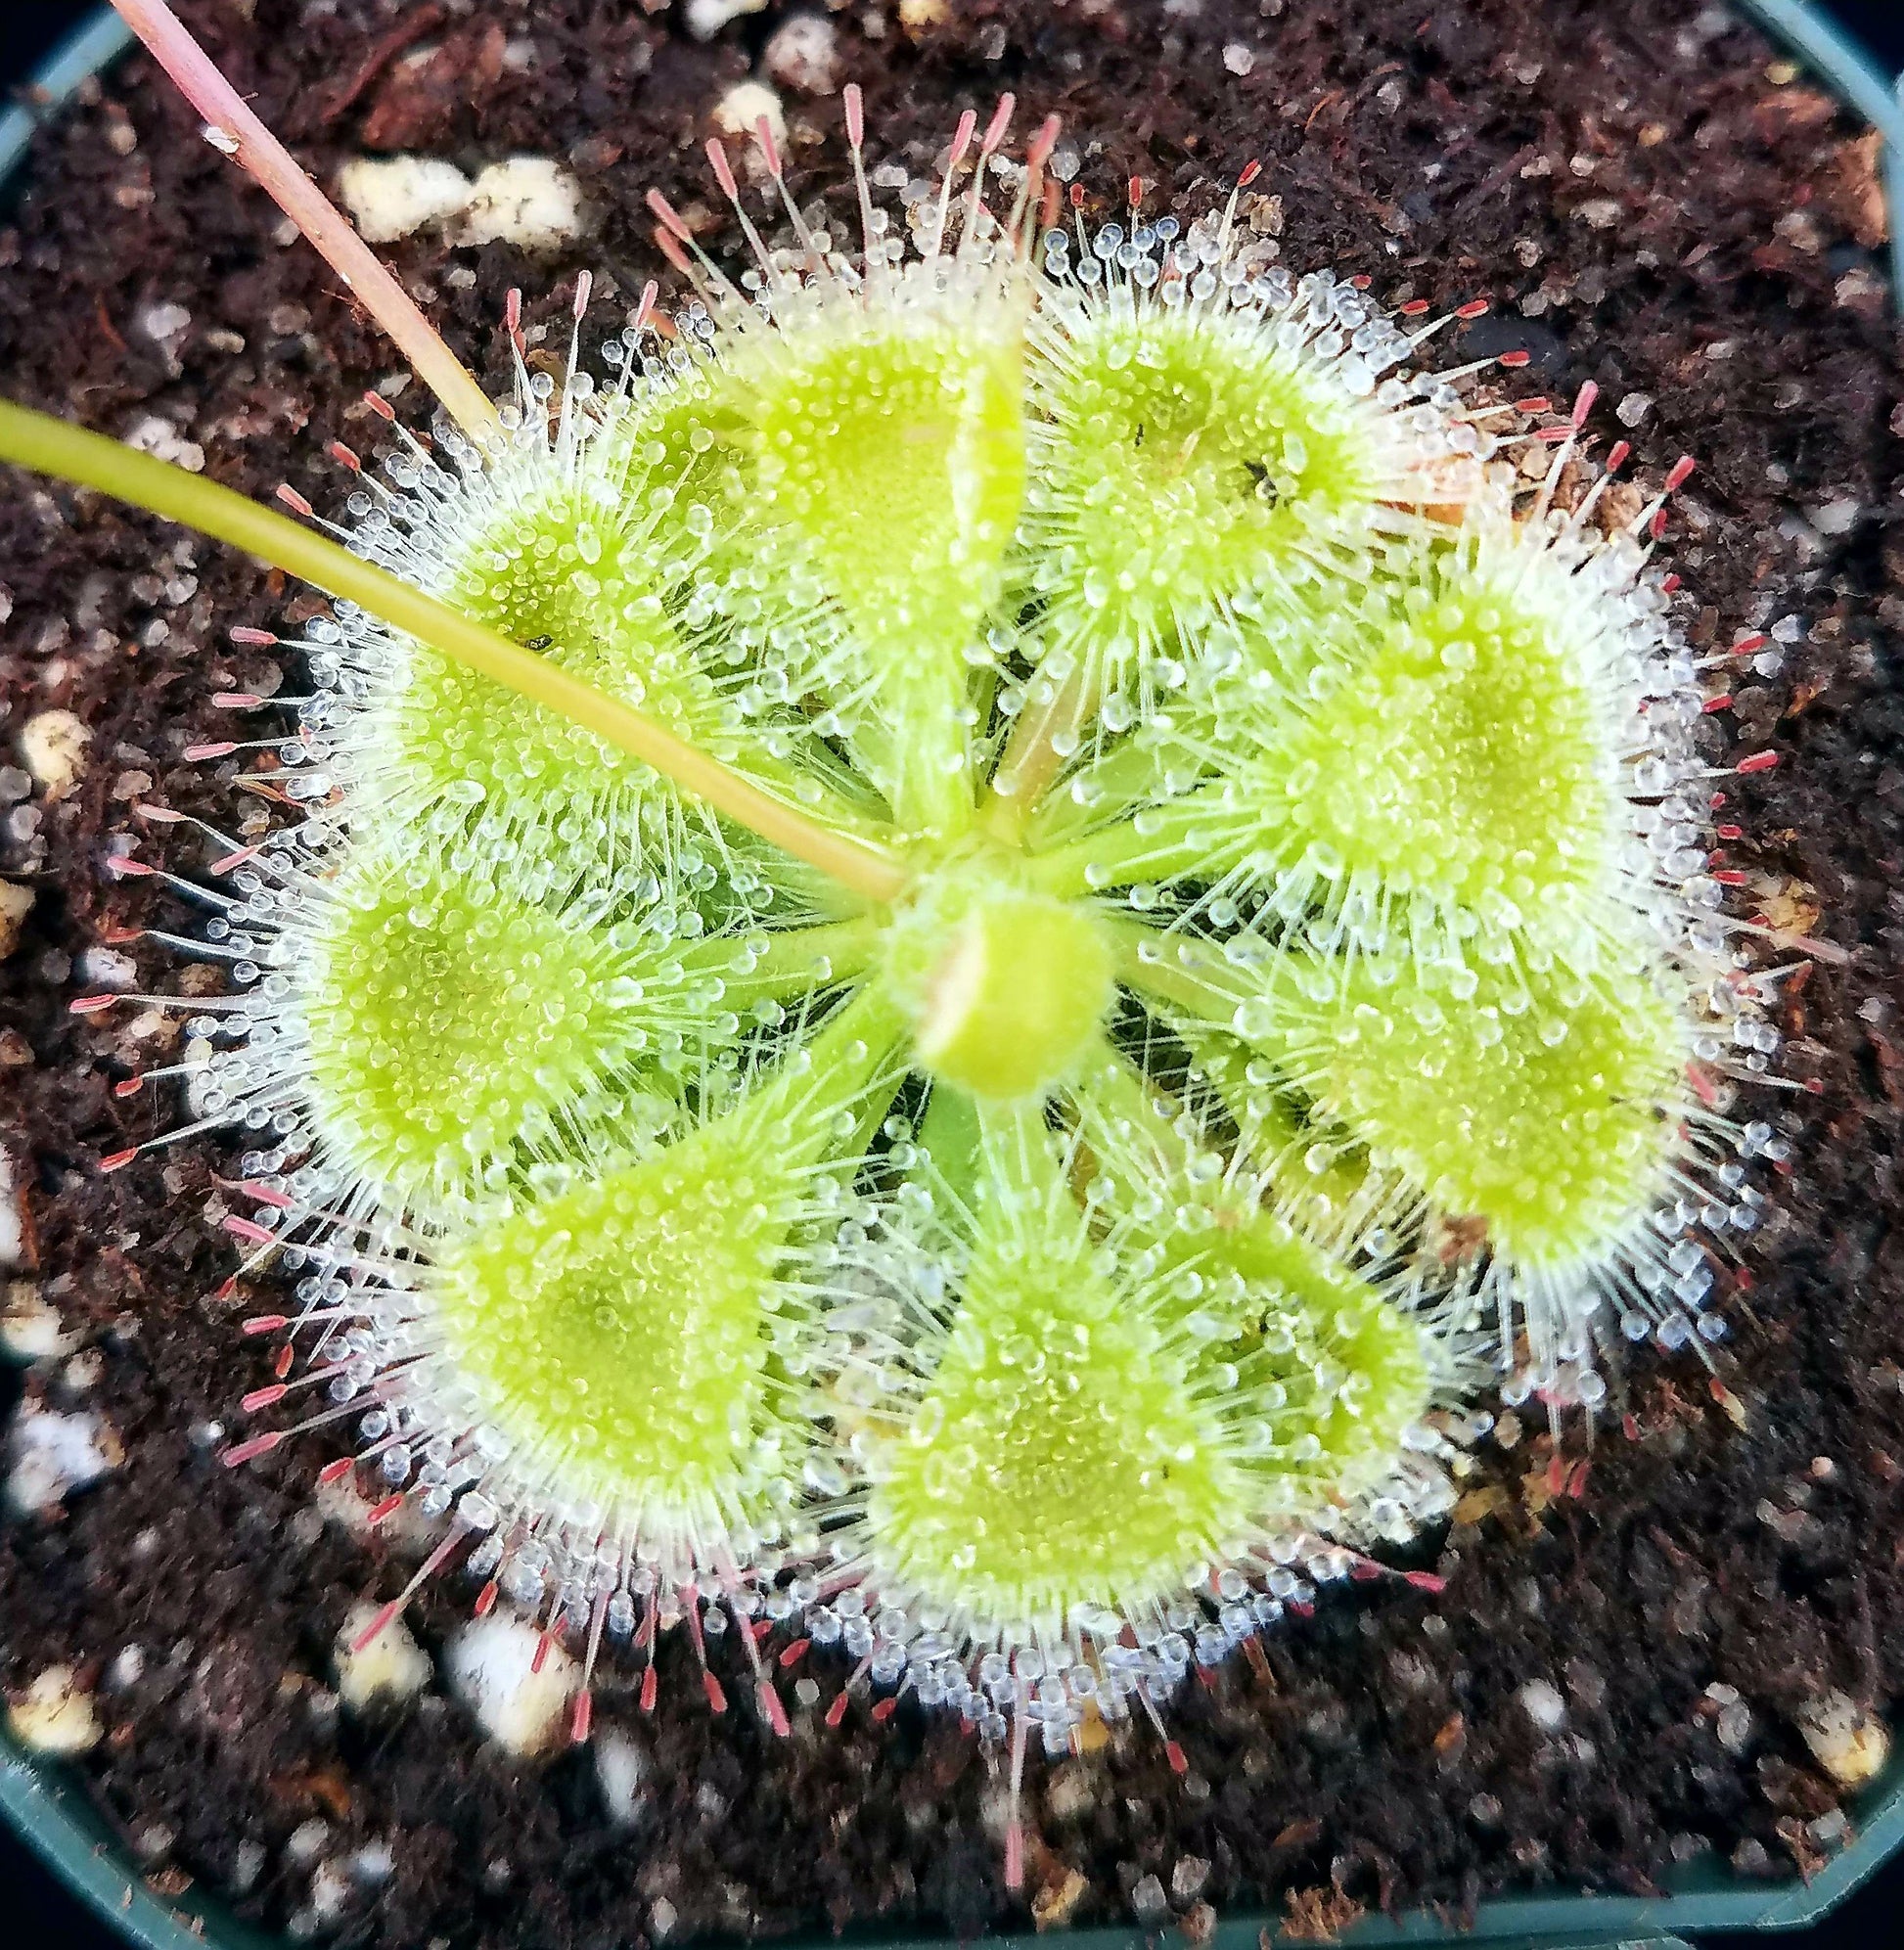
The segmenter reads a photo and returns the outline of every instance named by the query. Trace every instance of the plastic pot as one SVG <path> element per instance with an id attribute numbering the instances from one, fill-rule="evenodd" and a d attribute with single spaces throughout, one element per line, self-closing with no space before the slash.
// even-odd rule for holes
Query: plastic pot
<path id="1" fill-rule="evenodd" d="M 1342 1933 L 1343 1943 L 1367 1946 L 1458 1942 L 1471 1950 L 1669 1950 L 1688 1935 L 1710 1931 L 1788 1930 L 1810 1925 L 1841 1902 L 1904 1847 L 1904 1758 L 1903 1753 L 1852 1807 L 1853 1839 L 1810 1881 L 1743 1881 L 1717 1862 L 1699 1861 L 1667 1879 L 1667 1893 L 1646 1898 L 1587 1893 L 1502 1896 L 1480 1904 L 1472 1932 L 1458 1932 L 1430 1913 L 1365 1920 Z M 0 1730 L 0 1814 L 63 1884 L 141 1950 L 287 1950 L 284 1940 L 243 1923 L 214 1901 L 162 1902 L 151 1892 L 71 1770 L 25 1757 Z M 1737 6 L 1789 47 L 1833 93 L 1886 135 L 1894 276 L 1904 312 L 1904 95 L 1808 0 L 1734 0 Z M 29 91 L 30 104 L 0 114 L 0 195 L 24 156 L 38 119 L 125 51 L 132 38 L 115 15 L 104 9 L 45 66 Z M 1277 1917 L 1242 1911 L 1219 1924 L 1213 1950 L 1253 1950 L 1282 1936 Z M 1138 1950 L 1151 1934 L 1134 1926 L 1063 1931 L 1066 1950 Z M 949 1938 L 866 1935 L 877 1950 L 952 1950 Z M 1029 1950 L 1035 1939 L 1000 1937 L 998 1950 Z"/>

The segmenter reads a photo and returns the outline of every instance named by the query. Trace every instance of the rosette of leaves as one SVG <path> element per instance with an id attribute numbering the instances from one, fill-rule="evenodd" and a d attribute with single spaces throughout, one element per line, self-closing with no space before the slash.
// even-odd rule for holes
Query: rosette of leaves
<path id="1" fill-rule="evenodd" d="M 1748 1220 L 1749 1195 L 1705 1191 L 1732 1134 L 1716 1074 L 1757 1036 L 1704 873 L 1696 676 L 1634 533 L 1551 506 L 1568 443 L 1531 509 L 1488 471 L 1499 408 L 1417 364 L 1429 333 L 1324 273 L 1293 279 L 1214 216 L 1038 229 L 1042 134 L 1001 217 L 984 195 L 1005 121 L 980 142 L 967 183 L 892 217 L 873 208 L 859 158 L 856 253 L 787 203 L 793 237 L 734 282 L 658 201 L 663 248 L 700 292 L 661 329 L 650 297 L 606 351 L 609 385 L 529 371 L 491 432 L 397 442 L 351 498 L 351 551 L 587 685 L 530 695 L 449 659 L 385 582 L 366 581 L 305 644 L 316 685 L 283 761 L 303 823 L 219 863 L 237 995 L 200 1021 L 202 1112 L 265 1134 L 244 1164 L 260 1208 L 241 1235 L 296 1277 L 286 1372 L 251 1407 L 321 1384 L 317 1424 L 356 1417 L 360 1459 L 452 1526 L 441 1549 L 559 1629 L 638 1641 L 685 1619 L 702 1651 L 736 1618 L 764 1713 L 784 1719 L 751 1627 L 763 1613 L 850 1654 L 858 1673 L 1059 1750 L 1084 1715 L 1126 1716 L 1441 1512 L 1484 1312 L 1512 1385 L 1593 1401 L 1603 1323 L 1686 1321 L 1710 1282 L 1689 1227 Z M 651 727 L 637 754 L 578 697 L 612 700 Z"/>

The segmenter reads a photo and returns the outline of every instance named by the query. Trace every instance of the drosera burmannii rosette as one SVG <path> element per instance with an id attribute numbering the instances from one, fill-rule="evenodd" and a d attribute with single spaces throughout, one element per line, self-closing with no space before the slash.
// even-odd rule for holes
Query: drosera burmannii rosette
<path id="1" fill-rule="evenodd" d="M 439 1542 L 365 1637 L 441 1574 L 586 1648 L 626 1647 L 652 1700 L 657 1634 L 685 1628 L 717 1709 L 735 1671 L 776 1728 L 787 1703 L 948 1706 L 1012 1757 L 1065 1751 L 1088 1720 L 1163 1719 L 1174 1689 L 1444 1515 L 1486 1390 L 1593 1410 L 1619 1341 L 1715 1342 L 1712 1261 L 1760 1207 L 1750 1162 L 1781 1145 L 1734 1095 L 1769 1075 L 1771 970 L 1747 961 L 1709 854 L 1721 778 L 1697 736 L 1709 694 L 1652 554 L 1685 463 L 1634 514 L 1606 519 L 1625 448 L 1589 467 L 1591 386 L 1565 415 L 1502 395 L 1491 359 L 1433 371 L 1429 348 L 1458 319 L 1382 310 L 1362 280 L 1289 274 L 1219 209 L 1094 221 L 1044 177 L 1056 123 L 1010 155 L 1011 99 L 958 126 L 940 191 L 902 210 L 875 204 L 849 88 L 850 187 L 827 216 L 794 203 L 764 126 L 764 216 L 709 146 L 748 254 L 716 262 L 657 196 L 658 246 L 693 293 L 669 315 L 651 285 L 594 375 L 533 363 L 512 299 L 517 390 L 498 408 L 438 385 L 454 419 L 356 457 L 334 550 L 297 558 L 338 601 L 298 641 L 311 685 L 260 732 L 283 823 L 249 845 L 208 830 L 192 890 L 213 919 L 177 942 L 229 968 L 229 993 L 191 1001 L 190 1130 L 241 1129 L 246 1277 L 282 1276 L 289 1297 L 248 1327 L 276 1349 L 234 1464 L 321 1429 L 334 1460 L 442 1525 Z M 399 583 L 540 655 L 476 668 Z M 549 665 L 589 688 L 506 689 Z M 1501 465 L 1549 441 L 1545 471 Z"/>

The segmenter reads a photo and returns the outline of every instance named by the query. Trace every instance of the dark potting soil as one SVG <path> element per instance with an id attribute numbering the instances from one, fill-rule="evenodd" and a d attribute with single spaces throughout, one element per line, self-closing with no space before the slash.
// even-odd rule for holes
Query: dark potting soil
<path id="1" fill-rule="evenodd" d="M 1385 301 L 1496 299 L 1447 355 L 1528 350 L 1527 393 L 1600 383 L 1602 444 L 1624 432 L 1655 476 L 1683 450 L 1700 459 L 1671 534 L 1704 643 L 1779 626 L 1784 673 L 1741 676 L 1714 741 L 1782 758 L 1730 790 L 1751 912 L 1829 947 L 1786 991 L 1787 1070 L 1818 1091 L 1770 1101 L 1797 1157 L 1725 1301 L 1736 1335 L 1718 1372 L 1643 1351 L 1564 1496 L 1538 1426 L 1481 1444 L 1452 1531 L 1423 1549 L 1447 1588 L 1355 1587 L 1185 1693 L 1172 1717 L 1191 1766 L 1182 1780 L 1141 1732 L 1028 1778 L 1028 1899 L 1042 1920 L 1114 1920 L 1262 1904 L 1313 1934 L 1375 1905 L 1447 1904 L 1532 1883 L 1651 1890 L 1675 1862 L 1711 1849 L 1749 1876 L 1811 1867 L 1833 1843 L 1838 1790 L 1798 1734 L 1806 1705 L 1835 1691 L 1881 1709 L 1904 1665 L 1904 1260 L 1896 1143 L 1904 1110 L 1904 384 L 1881 284 L 1875 145 L 1722 12 L 1611 0 L 857 0 L 823 20 L 836 58 L 781 82 L 798 192 L 843 204 L 840 78 L 866 87 L 873 155 L 926 175 L 961 109 L 1017 89 L 1020 129 L 1058 110 L 1092 204 L 1107 212 L 1133 174 L 1181 213 L 1205 208 L 1252 155 L 1265 164 L 1245 216 L 1296 266 L 1368 273 Z M 32 1396 L 101 1417 L 124 1460 L 59 1512 L 0 1528 L 0 1676 L 17 1688 L 56 1661 L 98 1681 L 106 1735 L 84 1769 L 162 1889 L 237 1886 L 245 1913 L 311 1927 L 313 1877 L 386 1845 L 388 1881 L 343 1878 L 342 1933 L 375 1944 L 610 1946 L 681 1933 L 874 1923 L 971 1932 L 1023 1919 L 1000 1880 L 1000 1784 L 975 1741 L 910 1710 L 770 1739 L 746 1710 L 709 1715 L 683 1645 L 668 1646 L 655 1713 L 610 1680 L 597 1727 L 633 1744 L 642 1778 L 616 1826 L 589 1751 L 509 1759 L 440 1692 L 371 1725 L 338 1713 L 329 1652 L 348 1606 L 403 1576 L 403 1549 L 317 1514 L 318 1439 L 234 1474 L 214 1454 L 258 1365 L 234 1326 L 259 1295 L 213 1296 L 230 1270 L 223 1143 L 187 1144 L 102 1178 L 96 1160 L 163 1127 L 177 1106 L 112 1089 L 175 1032 L 138 1008 L 74 1020 L 68 999 L 116 978 L 175 989 L 174 958 L 123 930 L 178 921 L 169 894 L 102 870 L 117 833 L 157 860 L 179 842 L 133 808 L 171 805 L 254 833 L 267 811 L 183 748 L 232 732 L 212 694 L 276 686 L 276 660 L 224 635 L 312 607 L 252 565 L 86 495 L 8 477 L 0 486 L 0 864 L 37 898 L 0 975 L 0 1112 L 28 1228 L 20 1280 L 91 1344 L 26 1378 Z M 323 443 L 374 444 L 360 393 L 396 371 L 386 347 L 141 58 L 47 130 L 0 249 L 0 362 L 8 393 L 119 434 L 201 447 L 207 475 L 258 495 L 288 479 L 322 507 L 341 492 Z M 501 385 L 503 294 L 519 282 L 557 319 L 583 263 L 601 276 L 590 326 L 616 330 L 653 265 L 643 192 L 712 205 L 701 146 L 719 99 L 761 61 L 779 7 L 693 39 L 679 0 L 197 0 L 182 9 L 240 86 L 323 179 L 356 152 L 558 156 L 581 180 L 595 234 L 551 260 L 412 237 L 387 252 L 467 361 Z M 91 733 L 77 784 L 56 800 L 17 768 L 20 730 L 47 709 L 72 711 Z M 453 1632 L 470 1598 L 452 1579 L 412 1611 L 427 1646 Z"/>

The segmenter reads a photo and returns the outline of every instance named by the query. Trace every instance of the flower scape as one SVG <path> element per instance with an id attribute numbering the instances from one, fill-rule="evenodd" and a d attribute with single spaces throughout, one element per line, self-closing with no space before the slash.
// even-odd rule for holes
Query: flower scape
<path id="1" fill-rule="evenodd" d="M 1450 1465 L 1487 1424 L 1484 1399 L 1595 1411 L 1619 1342 L 1713 1343 L 1713 1262 L 1761 1208 L 1750 1162 L 1784 1148 L 1733 1104 L 1740 1081 L 1772 1081 L 1771 971 L 1748 964 L 1709 852 L 1724 774 L 1697 748 L 1708 689 L 1652 556 L 1684 462 L 1627 522 L 1600 519 L 1627 449 L 1586 466 L 1591 386 L 1568 414 L 1502 393 L 1496 359 L 1437 372 L 1426 359 L 1452 320 L 1263 260 L 1228 209 L 1092 221 L 1044 175 L 1057 124 L 1009 157 L 1010 105 L 959 124 L 936 199 L 877 207 L 847 89 L 857 210 L 838 235 L 788 196 L 769 131 L 759 147 L 786 222 L 764 238 L 711 144 L 750 257 L 724 269 L 657 196 L 658 245 L 695 295 L 665 314 L 654 286 L 592 374 L 532 357 L 512 302 L 518 387 L 488 428 L 389 429 L 379 461 L 333 449 L 353 476 L 338 533 L 352 555 L 522 646 L 668 735 L 646 760 L 344 599 L 300 637 L 310 688 L 259 740 L 283 821 L 251 845 L 206 830 L 206 873 L 177 882 L 211 917 L 178 945 L 227 966 L 229 994 L 188 999 L 187 1133 L 241 1131 L 246 1279 L 274 1269 L 287 1298 L 245 1328 L 274 1351 L 235 1466 L 318 1429 L 383 1500 L 441 1523 L 435 1549 L 363 1632 L 372 1640 L 430 1578 L 454 1575 L 586 1650 L 623 1647 L 654 1703 L 657 1634 L 685 1626 L 716 1712 L 734 1684 L 784 1733 L 782 1688 L 950 1710 L 1011 1757 L 1066 1752 L 1087 1720 L 1164 1719 L 1174 1690 L 1344 1578 L 1433 1575 L 1381 1565 L 1452 1507 Z"/>

